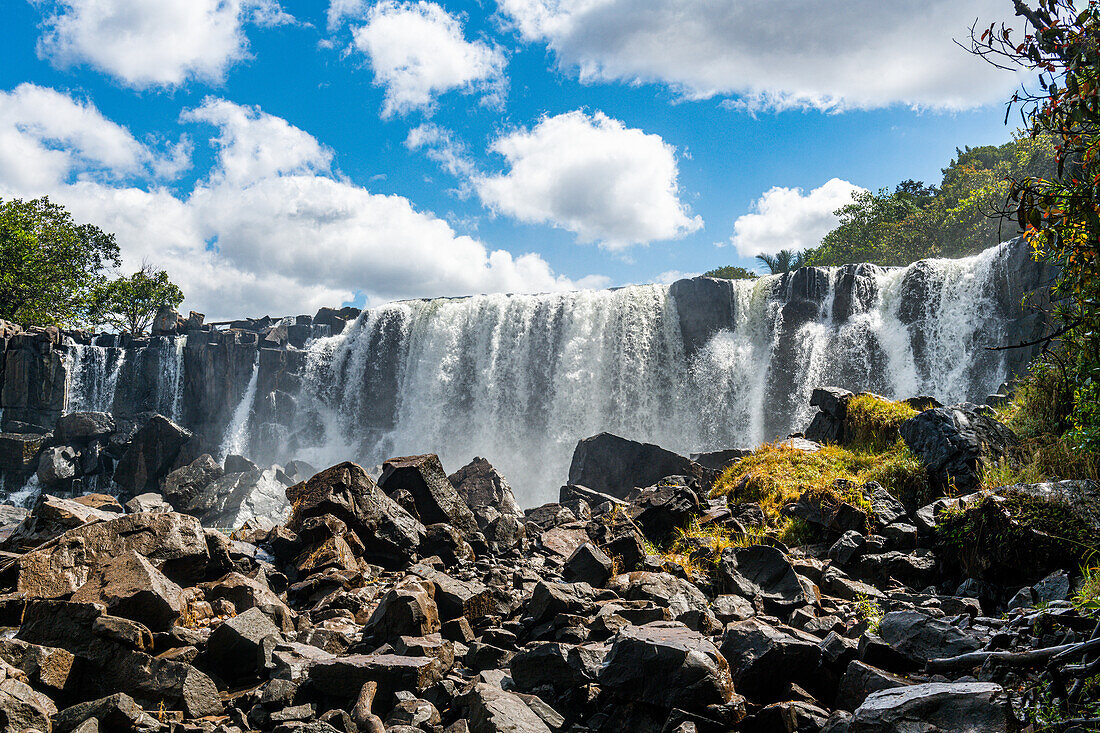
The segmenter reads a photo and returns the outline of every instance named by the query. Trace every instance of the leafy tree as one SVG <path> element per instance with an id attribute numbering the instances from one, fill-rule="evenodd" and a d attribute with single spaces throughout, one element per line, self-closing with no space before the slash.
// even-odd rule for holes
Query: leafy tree
<path id="1" fill-rule="evenodd" d="M 756 279 L 759 275 L 743 267 L 737 266 L 724 266 L 705 272 L 704 276 L 708 277 L 733 280 L 738 279 Z"/>
<path id="2" fill-rule="evenodd" d="M 1100 4 L 1092 0 L 1082 9 L 1076 0 L 1013 0 L 1014 12 L 1026 22 L 1026 35 L 1017 43 L 1010 28 L 992 23 L 979 34 L 973 28 L 971 50 L 999 67 L 1022 69 L 1038 81 L 1038 87 L 1018 89 L 1008 104 L 1018 109 L 1033 140 L 1048 136 L 1055 140 L 1054 170 L 1050 174 L 1018 176 L 1012 180 L 1005 213 L 1013 213 L 1036 255 L 1061 268 L 1053 292 L 1059 326 L 1045 341 L 1060 337 L 1074 380 L 1074 439 L 1083 450 L 1100 451 Z"/>
<path id="3" fill-rule="evenodd" d="M 142 267 L 133 275 L 99 283 L 94 289 L 91 312 L 96 323 L 109 325 L 120 331 L 127 331 L 135 336 L 143 334 L 150 325 L 161 307 L 176 308 L 184 298 L 182 291 L 170 281 L 168 274 L 164 271 L 156 269 L 144 262 Z"/>
<path id="4" fill-rule="evenodd" d="M 0 200 L 0 318 L 26 325 L 77 325 L 85 321 L 94 287 L 101 281 L 105 267 L 119 264 L 119 249 L 113 236 L 90 224 L 76 224 L 67 210 L 44 197 L 28 201 L 18 199 Z"/>
<path id="5" fill-rule="evenodd" d="M 917 260 L 932 257 L 956 257 L 974 254 L 1012 236 L 1014 229 L 1000 214 L 1014 177 L 1049 175 L 1054 169 L 1054 139 L 1048 135 L 1033 137 L 1017 133 L 1012 140 L 1004 145 L 957 149 L 955 158 L 942 170 L 943 178 L 938 187 L 911 180 L 903 181 L 892 192 L 887 189 L 857 194 L 851 203 L 838 210 L 839 226 L 824 237 L 820 245 L 806 252 L 808 264 L 835 265 L 859 262 L 870 262 L 882 265 L 905 265 Z"/>
<path id="6" fill-rule="evenodd" d="M 788 272 L 802 267 L 805 263 L 803 253 L 785 249 L 780 251 L 773 255 L 764 253 L 756 255 L 756 259 L 763 264 L 768 267 L 771 274 L 779 274 Z"/>

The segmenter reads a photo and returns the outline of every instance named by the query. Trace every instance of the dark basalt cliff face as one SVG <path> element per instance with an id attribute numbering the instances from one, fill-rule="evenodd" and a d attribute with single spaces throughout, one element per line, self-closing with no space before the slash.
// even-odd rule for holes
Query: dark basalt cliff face
<path id="1" fill-rule="evenodd" d="M 332 439 L 314 408 L 320 404 L 344 411 L 343 424 L 352 426 L 365 458 L 398 426 L 402 398 L 424 388 L 407 376 L 410 344 L 437 304 L 412 303 L 416 317 L 381 308 L 358 320 L 358 309 L 324 309 L 316 315 L 204 325 L 201 316 L 159 318 L 152 337 L 135 338 L 44 330 L 26 332 L 9 325 L 0 328 L 0 430 L 9 434 L 48 433 L 64 411 L 101 410 L 124 422 L 156 412 L 168 416 L 201 437 L 206 450 L 216 453 L 255 374 L 254 394 L 245 416 L 252 457 L 263 462 L 289 460 L 283 453 Z M 676 281 L 666 292 L 679 340 L 641 356 L 624 347 L 603 359 L 642 359 L 673 362 L 674 372 L 654 399 L 667 406 L 683 399 L 662 389 L 707 390 L 710 386 L 696 384 L 710 339 L 721 332 L 749 335 L 762 355 L 750 366 L 724 366 L 731 380 L 746 368 L 759 372 L 758 404 L 745 403 L 744 410 L 763 413 L 761 429 L 749 435 L 703 425 L 682 431 L 693 444 L 672 446 L 682 451 L 743 447 L 802 428 L 798 411 L 815 383 L 888 394 L 901 388 L 891 381 L 884 331 L 905 329 L 913 383 L 931 382 L 943 367 L 935 351 L 948 336 L 940 334 L 943 318 L 965 298 L 983 298 L 968 338 L 969 393 L 948 397 L 980 400 L 1026 366 L 1036 348 L 991 353 L 983 346 L 1031 341 L 1046 333 L 1051 269 L 1032 260 L 1026 244 L 1015 240 L 967 265 L 924 261 L 893 272 L 867 264 L 830 268 L 807 268 L 752 284 L 700 277 Z M 527 394 L 478 394 L 479 364 L 452 380 L 451 410 L 468 410 L 477 399 L 515 399 L 532 431 L 549 424 L 558 403 L 550 398 L 563 348 L 563 322 L 576 316 L 552 296 L 522 296 L 530 321 L 540 324 L 521 335 L 523 342 L 501 342 L 490 363 L 524 352 Z M 422 353 L 416 359 L 453 359 L 462 367 L 480 340 L 472 304 L 454 354 Z M 355 329 L 347 344 L 361 355 L 340 360 L 315 348 L 317 338 L 345 331 Z M 816 328 L 831 340 L 814 355 L 807 345 L 807 330 Z M 741 404 L 747 396 L 734 392 L 715 396 L 713 404 Z M 620 424 L 583 426 L 578 431 L 588 435 L 603 429 L 630 429 Z M 303 383 L 311 378 L 311 410 L 303 407 Z M 665 435 L 636 434 L 639 439 L 667 443 Z M 613 392 L 621 387 L 599 384 L 577 387 Z M 894 328 L 874 325 L 886 315 L 897 320 Z M 445 301 L 451 308 L 479 302 L 475 299 Z M 618 340 L 628 342 L 632 326 L 623 325 Z M 609 348 L 594 341 L 582 348 Z M 557 462 L 567 466 L 567 451 Z"/>

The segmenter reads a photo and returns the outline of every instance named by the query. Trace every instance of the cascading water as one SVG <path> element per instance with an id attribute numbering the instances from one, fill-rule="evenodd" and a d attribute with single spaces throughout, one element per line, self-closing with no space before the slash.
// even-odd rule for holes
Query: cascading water
<path id="1" fill-rule="evenodd" d="M 126 361 L 126 353 L 125 349 L 85 345 L 70 343 L 65 359 L 66 372 L 68 380 L 66 391 L 66 412 L 90 411 L 108 412 L 112 411 L 120 377 Z"/>
<path id="2" fill-rule="evenodd" d="M 926 261 L 910 268 L 809 268 L 799 273 L 731 283 L 734 319 L 693 354 L 686 354 L 676 300 L 666 286 L 634 286 L 615 290 L 539 295 L 495 295 L 394 304 L 368 311 L 342 334 L 310 344 L 299 409 L 313 418 L 279 451 L 322 465 L 353 457 L 370 466 L 390 456 L 432 451 L 452 470 L 481 454 L 503 471 L 527 505 L 552 499 L 567 475 L 572 450 L 579 439 L 605 430 L 682 452 L 752 446 L 804 427 L 810 418 L 809 397 L 813 387 L 828 384 L 900 398 L 925 394 L 950 403 L 995 391 L 1005 377 L 1004 360 L 981 347 L 1003 340 L 989 281 L 1002 247 L 966 259 Z"/>
<path id="3" fill-rule="evenodd" d="M 304 350 L 251 343 L 241 333 L 209 333 L 189 349 L 184 338 L 154 338 L 126 348 L 66 345 L 67 410 L 105 410 L 123 421 L 156 411 L 191 429 L 213 455 L 242 454 L 267 465 L 302 459 L 320 468 L 347 459 L 372 467 L 391 456 L 436 451 L 451 471 L 481 454 L 506 474 L 523 505 L 552 500 L 565 479 L 576 441 L 603 431 L 658 444 L 681 453 L 753 446 L 804 428 L 811 418 L 810 393 L 815 386 L 831 385 L 898 398 L 927 394 L 945 403 L 984 398 L 1020 369 L 1022 360 L 983 348 L 1020 337 L 1006 328 L 1036 328 L 1018 304 L 1024 290 L 1050 280 L 1044 272 L 1028 271 L 1027 251 L 1011 242 L 966 259 L 921 261 L 903 269 L 867 265 L 803 269 L 787 274 L 733 282 L 698 278 L 672 284 L 537 295 L 496 295 L 395 303 L 368 310 L 336 336 L 311 340 Z"/>
<path id="4" fill-rule="evenodd" d="M 245 455 L 248 449 L 249 439 L 249 425 L 256 396 L 259 368 L 259 353 L 257 352 L 248 383 L 227 427 L 219 449 L 219 460 L 224 460 L 226 456 L 231 454 Z"/>
<path id="5" fill-rule="evenodd" d="M 182 335 L 172 340 L 170 347 L 170 352 L 165 354 L 165 378 L 162 383 L 163 387 L 163 393 L 158 395 L 158 404 L 163 413 L 175 421 L 180 421 L 182 411 L 183 397 L 184 351 L 186 347 L 187 337 Z"/>

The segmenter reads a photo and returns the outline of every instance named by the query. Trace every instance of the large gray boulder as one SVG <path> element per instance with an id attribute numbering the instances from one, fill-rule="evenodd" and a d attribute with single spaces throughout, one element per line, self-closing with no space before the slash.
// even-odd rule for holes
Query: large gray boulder
<path id="1" fill-rule="evenodd" d="M 155 415 L 135 433 L 115 468 L 113 479 L 123 492 L 132 495 L 158 490 L 162 481 L 174 467 L 182 449 L 192 438 L 191 432 L 161 415 Z"/>
<path id="2" fill-rule="evenodd" d="M 223 476 L 224 472 L 221 465 L 209 454 L 202 454 L 192 462 L 169 473 L 165 479 L 162 495 L 177 511 L 190 514 L 199 515 L 213 507 L 216 496 L 214 489 L 215 482 Z"/>
<path id="3" fill-rule="evenodd" d="M 56 598 L 75 591 L 87 582 L 96 566 L 128 552 L 134 552 L 160 564 L 160 571 L 180 585 L 188 586 L 201 577 L 209 559 L 206 537 L 197 518 L 177 513 L 141 513 L 119 516 L 111 520 L 83 525 L 69 530 L 52 541 L 16 559 L 17 590 L 29 597 Z"/>
<path id="4" fill-rule="evenodd" d="M 286 489 L 286 496 L 292 507 L 286 528 L 297 532 L 305 520 L 330 514 L 344 522 L 357 536 L 366 550 L 366 558 L 371 561 L 392 567 L 404 565 L 413 559 L 426 532 L 425 527 L 379 488 L 362 467 L 350 462 L 345 462 L 321 471 L 309 479 Z"/>
<path id="5" fill-rule="evenodd" d="M 1019 440 L 1010 429 L 996 420 L 991 408 L 970 403 L 961 403 L 956 405 L 926 410 L 903 423 L 899 431 L 907 446 L 921 458 L 934 485 L 942 491 L 952 486 L 954 491 L 970 491 L 980 486 L 982 471 L 987 462 L 1007 459 Z"/>
<path id="6" fill-rule="evenodd" d="M 885 614 L 880 623 L 879 636 L 916 667 L 922 667 L 929 659 L 950 657 L 976 651 L 983 646 L 982 642 L 976 637 L 948 623 L 917 611 L 896 611 Z"/>
<path id="7" fill-rule="evenodd" d="M 524 701 L 518 694 L 505 691 L 497 686 L 482 682 L 474 685 L 472 689 L 460 699 L 468 714 L 467 722 L 470 733 L 551 733 L 551 729 Z"/>
<path id="8" fill-rule="evenodd" d="M 412 497 L 420 520 L 426 524 L 446 523 L 456 528 L 469 540 L 477 539 L 480 531 L 472 510 L 462 498 L 449 480 L 438 457 L 434 454 L 392 458 L 383 464 L 383 472 L 377 484 L 387 495 L 393 496 L 396 491 L 407 491 Z"/>
<path id="9" fill-rule="evenodd" d="M 65 445 L 63 446 L 55 446 L 45 449 L 40 456 L 36 474 L 39 483 L 48 489 L 59 485 L 76 477 L 81 474 L 81 470 L 79 456 L 73 447 Z"/>
<path id="10" fill-rule="evenodd" d="M 277 469 L 255 470 L 225 474 L 215 481 L 209 491 L 212 500 L 210 505 L 200 516 L 205 527 L 238 528 L 248 522 L 258 520 L 267 520 L 279 524 L 285 521 L 290 508 L 286 498 L 286 490 L 290 482 L 282 477 Z"/>
<path id="11" fill-rule="evenodd" d="M 505 478 L 485 458 L 475 457 L 471 462 L 447 478 L 470 509 L 476 513 L 478 508 L 491 507 L 503 514 L 521 518 L 524 514 L 515 499 L 513 491 Z"/>
<path id="12" fill-rule="evenodd" d="M 577 442 L 569 472 L 569 484 L 580 485 L 624 500 L 634 488 L 652 486 L 667 476 L 687 476 L 697 479 L 705 491 L 713 481 L 713 473 L 687 458 L 655 445 L 630 440 L 608 433 L 602 433 Z"/>
<path id="13" fill-rule="evenodd" d="M 848 724 L 847 733 L 1005 733 L 1008 729 L 1008 708 L 1001 698 L 1003 691 L 1000 685 L 983 682 L 965 683 L 931 683 L 892 688 L 873 693 L 857 708 Z"/>
<path id="14" fill-rule="evenodd" d="M 103 412 L 74 412 L 59 417 L 55 430 L 55 439 L 59 442 L 65 443 L 87 441 L 96 438 L 104 438 L 114 432 L 116 428 L 115 421 L 109 413 Z"/>
<path id="15" fill-rule="evenodd" d="M 656 622 L 642 626 L 630 626 L 623 629 L 614 639 L 600 673 L 600 685 L 620 698 L 649 704 L 668 709 L 674 707 L 689 711 L 701 711 L 712 705 L 723 705 L 731 702 L 735 695 L 734 685 L 726 659 L 707 638 L 675 622 Z"/>
<path id="16" fill-rule="evenodd" d="M 71 596 L 74 602 L 93 602 L 103 604 L 111 614 L 140 622 L 154 631 L 168 631 L 186 607 L 183 590 L 157 570 L 145 557 L 131 551 L 110 559 L 94 568 L 88 580 Z"/>
<path id="17" fill-rule="evenodd" d="M 718 578 L 729 591 L 751 600 L 762 602 L 768 612 L 786 616 L 798 608 L 816 601 L 811 584 L 798 576 L 793 566 L 784 554 L 776 548 L 763 545 L 754 545 L 747 547 L 729 547 L 722 552 L 717 568 Z"/>
<path id="18" fill-rule="evenodd" d="M 805 682 L 812 679 L 821 656 L 821 650 L 818 644 L 792 629 L 777 628 L 757 618 L 750 618 L 743 621 L 731 623 L 726 628 L 722 638 L 720 649 L 725 658 L 731 662 L 731 678 L 742 693 L 759 702 L 771 702 L 789 688 L 790 682 Z"/>

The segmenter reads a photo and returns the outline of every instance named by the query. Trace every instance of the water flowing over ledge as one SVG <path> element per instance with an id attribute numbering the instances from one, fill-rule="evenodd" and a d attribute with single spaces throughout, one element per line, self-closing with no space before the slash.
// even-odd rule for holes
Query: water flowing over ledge
<path id="1" fill-rule="evenodd" d="M 1020 369 L 1028 354 L 988 351 L 985 347 L 1029 338 L 1043 327 L 1042 316 L 1020 307 L 1023 294 L 1043 287 L 1050 275 L 1028 259 L 1025 246 L 1014 241 L 965 259 L 921 261 L 903 269 L 854 264 L 838 268 L 805 268 L 788 274 L 738 282 L 695 277 L 672 284 L 539 295 L 495 295 L 394 303 L 366 311 L 338 335 L 312 339 L 302 348 L 269 348 L 206 332 L 155 342 L 142 349 L 71 345 L 65 357 L 67 410 L 110 409 L 119 416 L 157 410 L 199 433 L 215 456 L 242 451 L 263 464 L 302 459 L 320 467 L 350 458 L 370 467 L 391 456 L 436 451 L 451 471 L 477 455 L 486 457 L 509 478 L 522 505 L 554 499 L 577 440 L 605 430 L 682 452 L 754 446 L 805 427 L 810 390 L 827 384 L 899 398 L 927 394 L 945 402 L 984 398 Z"/>

